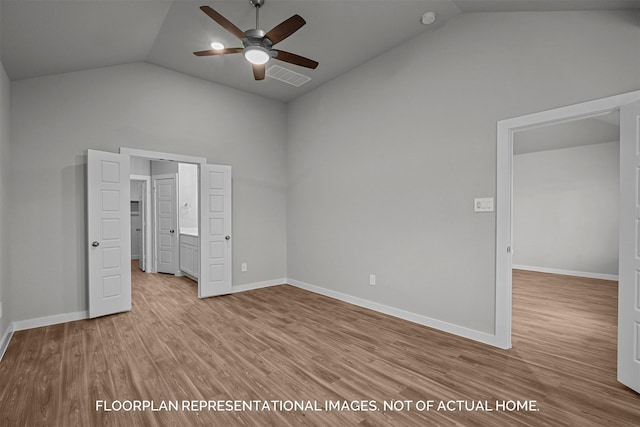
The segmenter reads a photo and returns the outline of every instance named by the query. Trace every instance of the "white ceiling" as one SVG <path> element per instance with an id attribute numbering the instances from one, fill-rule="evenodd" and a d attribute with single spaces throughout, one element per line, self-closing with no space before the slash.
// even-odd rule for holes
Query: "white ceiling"
<path id="1" fill-rule="evenodd" d="M 298 88 L 268 77 L 263 81 L 254 81 L 249 64 L 239 54 L 220 57 L 197 57 L 191 52 L 208 49 L 211 39 L 222 40 L 229 48 L 242 46 L 239 41 L 198 9 L 202 4 L 211 6 L 244 31 L 255 26 L 255 13 L 248 0 L 1 0 L 0 36 L 1 60 L 11 80 L 15 80 L 132 62 L 144 61 L 189 75 L 286 102 L 299 96 L 343 73 L 426 31 L 434 31 L 459 14 L 469 12 L 537 10 L 639 9 L 640 0 L 267 0 L 260 13 L 261 28 L 267 31 L 294 14 L 300 14 L 308 23 L 277 47 L 318 61 L 320 65 L 315 71 L 274 60 L 273 63 L 311 77 L 311 81 Z M 438 16 L 436 23 L 429 27 L 421 25 L 419 16 L 428 11 L 435 11 Z"/>

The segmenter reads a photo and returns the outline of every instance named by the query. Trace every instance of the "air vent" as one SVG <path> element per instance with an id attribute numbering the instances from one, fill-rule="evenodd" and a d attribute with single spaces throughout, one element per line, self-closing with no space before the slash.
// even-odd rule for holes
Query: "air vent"
<path id="1" fill-rule="evenodd" d="M 303 75 L 277 65 L 273 65 L 267 69 L 266 74 L 267 76 L 284 82 L 291 85 L 298 87 L 306 83 L 312 79 L 307 76 Z"/>

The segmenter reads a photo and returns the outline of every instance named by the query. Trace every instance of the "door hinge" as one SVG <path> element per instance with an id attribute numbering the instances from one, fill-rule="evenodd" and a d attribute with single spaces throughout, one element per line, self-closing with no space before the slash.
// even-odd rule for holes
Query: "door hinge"
<path id="1" fill-rule="evenodd" d="M 511 248 L 509 245 L 507 248 L 507 253 L 511 253 Z"/>

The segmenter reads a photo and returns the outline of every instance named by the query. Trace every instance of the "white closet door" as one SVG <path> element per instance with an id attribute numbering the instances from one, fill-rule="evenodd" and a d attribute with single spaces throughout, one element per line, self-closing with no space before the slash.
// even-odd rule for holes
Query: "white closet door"
<path id="1" fill-rule="evenodd" d="M 176 179 L 173 177 L 154 178 L 156 218 L 157 272 L 172 274 L 176 274 L 178 265 L 178 248 L 176 226 Z"/>
<path id="2" fill-rule="evenodd" d="M 232 195 L 231 186 L 231 167 L 218 165 L 202 165 L 200 173 L 200 189 L 201 193 L 200 202 L 201 216 L 199 294 L 200 298 L 226 294 L 230 293 L 232 289 L 232 248 L 231 199 Z"/>
<path id="3" fill-rule="evenodd" d="M 130 211 L 129 156 L 92 150 L 88 150 L 87 198 L 88 202 L 88 235 L 89 283 L 89 314 L 91 318 L 131 310 Z"/>

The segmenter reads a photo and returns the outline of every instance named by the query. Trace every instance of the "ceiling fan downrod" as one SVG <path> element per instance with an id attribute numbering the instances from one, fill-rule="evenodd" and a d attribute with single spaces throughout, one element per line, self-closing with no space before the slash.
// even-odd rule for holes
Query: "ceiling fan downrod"
<path id="1" fill-rule="evenodd" d="M 249 1 L 254 7 L 256 11 L 256 25 L 255 29 L 259 29 L 260 28 L 259 23 L 259 14 L 260 6 L 261 8 L 264 4 L 266 0 L 249 0 Z"/>

